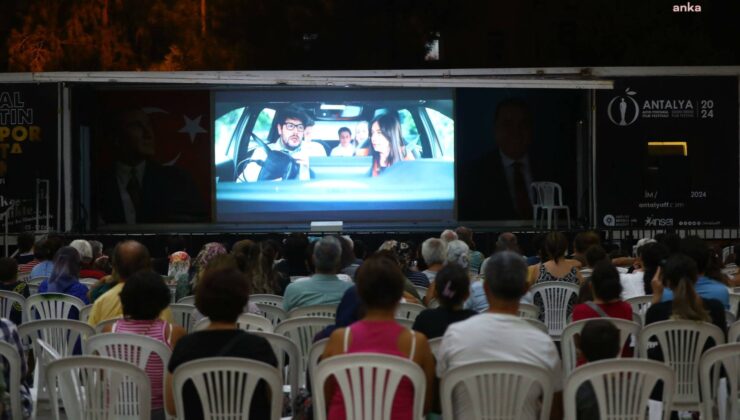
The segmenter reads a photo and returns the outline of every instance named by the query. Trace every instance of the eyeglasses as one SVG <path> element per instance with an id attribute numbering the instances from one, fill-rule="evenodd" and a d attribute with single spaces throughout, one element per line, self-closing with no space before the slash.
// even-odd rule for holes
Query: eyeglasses
<path id="1" fill-rule="evenodd" d="M 305 130 L 305 126 L 301 124 L 295 125 L 297 124 L 288 123 L 284 123 L 283 126 L 289 130 L 292 130 L 297 129 L 297 131 L 302 132 Z"/>

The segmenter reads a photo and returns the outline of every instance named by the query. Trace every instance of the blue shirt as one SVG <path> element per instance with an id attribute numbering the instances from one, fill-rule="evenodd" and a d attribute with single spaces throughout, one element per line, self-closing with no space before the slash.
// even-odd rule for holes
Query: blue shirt
<path id="1" fill-rule="evenodd" d="M 724 306 L 726 310 L 730 310 L 729 296 L 729 292 L 727 287 L 721 283 L 705 276 L 700 276 L 695 285 L 695 290 L 700 297 L 707 299 L 714 299 L 720 301 Z M 671 290 L 666 288 L 663 292 L 661 302 L 669 301 L 673 301 L 673 294 Z"/>
<path id="2" fill-rule="evenodd" d="M 39 277 L 46 277 L 46 278 L 50 277 L 53 267 L 53 261 L 47 260 L 38 264 L 33 267 L 30 273 L 30 277 L 31 279 Z"/>
<path id="3" fill-rule="evenodd" d="M 352 283 L 341 280 L 335 275 L 315 274 L 311 278 L 293 283 L 288 286 L 285 291 L 283 301 L 283 308 L 286 312 L 299 307 L 329 304 L 339 304 L 346 290 L 352 286 Z"/>
<path id="4" fill-rule="evenodd" d="M 489 305 L 483 286 L 482 281 L 475 281 L 470 287 L 470 295 L 464 304 L 464 309 L 470 309 L 480 313 L 489 310 Z"/>

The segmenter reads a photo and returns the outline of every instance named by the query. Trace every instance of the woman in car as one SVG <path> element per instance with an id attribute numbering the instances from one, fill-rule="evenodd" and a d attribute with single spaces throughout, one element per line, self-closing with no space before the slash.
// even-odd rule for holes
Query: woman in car
<path id="1" fill-rule="evenodd" d="M 414 155 L 406 152 L 400 122 L 395 112 L 378 115 L 370 125 L 371 129 L 370 136 L 371 141 L 369 154 L 373 157 L 373 161 L 371 169 L 371 176 L 377 176 L 388 167 L 402 160 L 414 160 Z"/>

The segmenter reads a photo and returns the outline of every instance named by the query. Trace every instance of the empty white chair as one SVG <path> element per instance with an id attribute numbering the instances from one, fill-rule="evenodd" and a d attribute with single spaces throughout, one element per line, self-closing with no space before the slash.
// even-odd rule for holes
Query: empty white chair
<path id="1" fill-rule="evenodd" d="M 9 291 L 0 290 L 0 317 L 9 319 L 12 310 L 16 310 L 21 314 L 21 318 L 25 320 L 25 315 L 23 310 L 25 303 L 25 298 L 20 294 L 15 292 Z"/>
<path id="2" fill-rule="evenodd" d="M 404 319 L 409 320 L 413 322 L 415 320 L 419 313 L 427 308 L 422 305 L 411 303 L 402 302 L 398 305 L 395 316 L 396 319 Z"/>
<path id="3" fill-rule="evenodd" d="M 316 372 L 316 368 L 319 364 L 319 360 L 323 353 L 329 340 L 328 338 L 324 338 L 313 343 L 309 351 L 308 358 L 308 362 L 307 373 L 311 379 L 315 378 Z"/>
<path id="4" fill-rule="evenodd" d="M 264 315 L 264 316 L 271 321 L 274 329 L 279 323 L 288 318 L 288 315 L 281 307 L 275 306 L 265 303 L 256 303 L 256 305 Z"/>
<path id="5" fill-rule="evenodd" d="M 393 402 L 397 389 L 403 378 L 407 378 L 411 381 L 414 391 L 414 400 L 412 410 L 412 419 L 420 419 L 422 415 L 426 389 L 426 377 L 421 368 L 410 360 L 394 356 L 371 353 L 354 353 L 350 354 L 335 356 L 321 362 L 317 367 L 313 390 L 314 419 L 323 420 L 327 418 L 326 408 L 327 404 L 327 397 L 324 393 L 324 385 L 330 377 L 335 377 L 337 386 L 335 392 L 342 392 L 347 420 L 373 420 L 390 419 Z"/>
<path id="6" fill-rule="evenodd" d="M 72 419 L 150 419 L 151 405 L 149 379 L 143 370 L 130 363 L 105 357 L 75 356 L 50 362 L 46 369 L 49 382 L 58 381 L 59 388 L 50 387 L 50 397 L 55 418 L 59 420 L 58 396 L 61 396 L 67 418 Z"/>
<path id="7" fill-rule="evenodd" d="M 253 334 L 258 335 L 266 339 L 270 344 L 276 356 L 278 363 L 278 368 L 282 375 L 283 379 L 282 383 L 288 385 L 290 389 L 291 402 L 296 397 L 299 387 L 299 382 L 302 375 L 302 370 L 300 354 L 298 347 L 294 342 L 287 337 L 269 332 L 252 332 Z M 286 356 L 289 363 L 287 367 L 285 366 Z"/>
<path id="8" fill-rule="evenodd" d="M 262 303 L 281 308 L 283 307 L 283 297 L 278 295 L 266 294 L 255 294 L 249 296 L 249 302 L 257 304 Z"/>
<path id="9" fill-rule="evenodd" d="M 578 368 L 566 379 L 563 397 L 565 414 L 564 418 L 575 419 L 577 411 L 576 400 L 578 389 L 587 382 L 591 384 L 601 419 L 647 419 L 648 403 L 652 390 L 660 380 L 663 385 L 662 395 L 663 411 L 662 420 L 668 420 L 671 414 L 672 400 L 675 387 L 675 373 L 670 367 L 655 361 L 634 359 L 611 359 L 589 363 Z"/>
<path id="10" fill-rule="evenodd" d="M 546 368 L 526 363 L 506 361 L 488 361 L 468 364 L 451 369 L 441 378 L 440 395 L 442 410 L 446 418 L 462 418 L 456 409 L 459 403 L 469 398 L 472 417 L 464 417 L 472 419 L 523 419 L 526 412 L 533 418 L 537 403 L 528 398 L 537 390 L 541 397 L 542 404 L 537 418 L 544 420 L 549 418 L 554 389 L 552 373 Z"/>
<path id="11" fill-rule="evenodd" d="M 290 318 L 284 321 L 275 328 L 275 333 L 281 335 L 285 336 L 295 343 L 298 348 L 301 362 L 299 372 L 305 372 L 307 364 L 307 360 L 308 354 L 313 343 L 313 339 L 317 333 L 324 329 L 325 327 L 334 323 L 334 319 L 326 317 L 300 317 L 298 318 Z"/>
<path id="12" fill-rule="evenodd" d="M 173 317 L 174 324 L 182 327 L 188 332 L 192 332 L 194 324 L 193 313 L 195 309 L 194 305 L 175 303 L 177 304 L 170 304 L 169 307 L 172 313 Z"/>
<path id="13" fill-rule="evenodd" d="M 203 415 L 204 420 L 228 419 L 233 420 L 245 420 L 249 419 L 252 397 L 260 380 L 264 380 L 267 384 L 271 396 L 270 407 L 271 411 L 270 420 L 276 420 L 280 419 L 282 405 L 282 394 L 280 373 L 276 368 L 267 364 L 249 359 L 225 357 L 199 359 L 180 365 L 173 373 L 173 390 L 177 413 L 179 420 L 184 418 L 185 406 L 183 396 L 183 388 L 187 382 L 192 381 L 202 405 Z"/>
<path id="14" fill-rule="evenodd" d="M 120 333 L 108 333 L 96 335 L 87 339 L 84 344 L 84 353 L 87 355 L 97 355 L 125 361 L 134 365 L 145 371 L 148 363 L 154 362 L 156 357 L 161 362 L 163 367 L 162 376 L 159 382 L 162 388 L 162 395 L 164 395 L 164 379 L 167 371 L 167 367 L 172 351 L 166 344 L 152 338 L 141 335 Z"/>
<path id="15" fill-rule="evenodd" d="M 733 419 L 740 419 L 740 405 L 738 399 L 740 395 L 740 342 L 713 347 L 705 352 L 700 361 L 700 385 L 703 402 L 702 419 L 712 420 L 716 417 L 714 412 L 719 410 L 721 404 L 719 400 L 720 368 L 725 368 L 728 396 L 725 407 L 727 414 L 726 418 Z"/>
<path id="16" fill-rule="evenodd" d="M 568 303 L 577 296 L 579 292 L 579 287 L 571 283 L 560 281 L 551 281 L 536 284 L 530 289 L 534 300 L 539 295 L 543 305 L 544 322 L 548 329 L 549 335 L 555 339 L 559 339 L 560 335 L 567 324 L 572 311 L 572 306 Z"/>
<path id="17" fill-rule="evenodd" d="M 16 347 L 4 341 L 0 341 L 0 357 L 4 358 L 7 363 L 9 380 L 7 384 L 10 400 L 10 411 L 12 420 L 23 420 L 23 415 L 21 401 L 21 366 L 22 356 Z"/>
<path id="18" fill-rule="evenodd" d="M 525 303 L 520 303 L 519 306 L 518 313 L 519 317 L 533 319 L 539 319 L 539 309 L 536 305 Z"/>
<path id="19" fill-rule="evenodd" d="M 24 319 L 28 321 L 43 320 L 54 320 L 69 319 L 73 308 L 79 312 L 85 305 L 83 301 L 76 297 L 70 295 L 55 293 L 42 293 L 30 296 L 25 302 L 24 311 Z"/>
<path id="20" fill-rule="evenodd" d="M 311 305 L 313 306 L 308 306 L 296 308 L 288 312 L 288 318 L 307 317 L 325 317 L 334 318 L 336 315 L 337 305 Z"/>
<path id="21" fill-rule="evenodd" d="M 544 222 L 543 218 L 547 217 L 547 230 L 551 229 L 554 215 L 555 227 L 557 230 L 557 212 L 561 210 L 565 210 L 566 214 L 568 229 L 571 229 L 569 207 L 564 202 L 562 196 L 562 189 L 559 184 L 552 182 L 539 182 L 537 186 L 539 192 L 538 196 L 540 209 L 543 211 L 540 218 L 540 228 L 544 227 Z"/>
<path id="22" fill-rule="evenodd" d="M 730 343 L 740 342 L 740 322 L 734 322 L 730 327 L 728 333 L 728 337 L 727 342 Z"/>
<path id="23" fill-rule="evenodd" d="M 647 310 L 652 304 L 652 295 L 646 295 L 644 296 L 637 296 L 624 300 L 631 305 L 633 312 L 639 314 L 642 319 L 643 326 L 645 322 L 645 317 Z"/>
<path id="24" fill-rule="evenodd" d="M 699 388 L 699 364 L 703 348 L 709 339 L 713 339 L 717 345 L 724 343 L 724 332 L 716 326 L 708 323 L 684 320 L 668 320 L 647 325 L 642 329 L 638 342 L 641 357 L 646 357 L 650 342 L 650 338 L 655 337 L 657 340 L 663 355 L 664 363 L 673 368 L 676 373 L 676 391 L 673 397 L 674 409 L 680 411 L 697 411 L 701 410 Z"/>
<path id="25" fill-rule="evenodd" d="M 624 347 L 626 343 L 630 342 L 631 336 L 637 341 L 641 326 L 635 322 L 617 318 L 610 318 L 604 317 L 602 318 L 595 318 L 582 320 L 569 324 L 563 331 L 561 338 L 562 359 L 564 376 L 566 377 L 576 368 L 577 358 L 577 349 L 575 341 L 575 337 L 579 334 L 587 322 L 594 320 L 607 320 L 616 326 L 620 332 L 620 349 Z M 637 356 L 637 345 L 635 345 L 634 357 Z M 621 357 L 621 349 L 618 356 Z"/>
<path id="26" fill-rule="evenodd" d="M 195 296 L 193 295 L 188 295 L 190 296 L 186 296 L 178 300 L 177 303 L 182 304 L 195 305 Z"/>

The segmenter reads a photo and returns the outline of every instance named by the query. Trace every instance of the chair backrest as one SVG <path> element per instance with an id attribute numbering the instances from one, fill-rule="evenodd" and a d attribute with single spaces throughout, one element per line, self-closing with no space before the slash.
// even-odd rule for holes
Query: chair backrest
<path id="1" fill-rule="evenodd" d="M 257 304 L 262 303 L 281 308 L 283 307 L 283 297 L 278 295 L 266 294 L 255 294 L 249 296 L 249 302 Z"/>
<path id="2" fill-rule="evenodd" d="M 740 322 L 734 322 L 730 327 L 728 331 L 728 335 L 727 342 L 730 343 L 740 342 Z"/>
<path id="3" fill-rule="evenodd" d="M 718 388 L 720 377 L 727 380 L 728 404 L 726 418 L 736 419 L 740 418 L 740 405 L 737 397 L 740 390 L 740 342 L 717 346 L 705 352 L 700 361 L 700 386 L 703 403 L 702 419 L 714 420 L 715 408 L 719 408 L 720 404 L 717 400 L 719 396 Z M 721 367 L 726 372 L 721 376 Z"/>
<path id="4" fill-rule="evenodd" d="M 265 317 L 249 313 L 242 313 L 237 319 L 237 327 L 240 329 L 251 332 L 256 331 L 273 332 L 274 328 L 270 320 Z"/>
<path id="5" fill-rule="evenodd" d="M 397 308 L 395 316 L 396 319 L 405 319 L 413 321 L 415 320 L 419 313 L 427 308 L 422 305 L 411 303 L 401 302 Z"/>
<path id="6" fill-rule="evenodd" d="M 270 320 L 274 329 L 279 323 L 288 318 L 288 314 L 280 307 L 265 303 L 256 303 L 256 305 L 262 312 L 266 318 Z"/>
<path id="7" fill-rule="evenodd" d="M 29 289 L 29 294 L 32 295 L 38 293 L 38 290 L 40 285 L 43 281 L 48 279 L 48 276 L 39 276 L 31 278 L 27 281 L 27 282 Z"/>
<path id="8" fill-rule="evenodd" d="M 5 318 L 10 318 L 11 311 L 15 310 L 21 313 L 23 319 L 25 319 L 25 314 L 23 310 L 25 303 L 25 298 L 20 294 L 15 292 L 9 291 L 0 290 L 0 317 Z"/>
<path id="9" fill-rule="evenodd" d="M 397 389 L 403 378 L 408 378 L 414 387 L 414 400 L 412 410 L 412 419 L 422 418 L 426 387 L 426 378 L 421 368 L 410 360 L 394 356 L 371 353 L 353 353 L 332 357 L 318 364 L 313 390 L 314 419 L 319 420 L 326 419 L 326 397 L 324 393 L 324 385 L 330 377 L 335 377 L 337 386 L 335 392 L 342 392 L 347 420 L 375 420 L 390 419 L 393 402 Z"/>
<path id="10" fill-rule="evenodd" d="M 151 403 L 151 388 L 149 379 L 142 369 L 127 362 L 104 357 L 76 356 L 50 362 L 45 370 L 50 384 L 58 381 L 58 387 L 50 387 L 50 397 L 53 412 L 58 416 L 59 411 L 58 400 L 60 395 L 68 418 L 92 420 L 113 418 L 150 419 Z"/>
<path id="11" fill-rule="evenodd" d="M 336 315 L 337 305 L 311 305 L 313 306 L 308 306 L 296 308 L 288 312 L 288 318 L 307 317 L 327 317 L 334 318 Z"/>
<path id="12" fill-rule="evenodd" d="M 171 311 L 173 316 L 174 324 L 182 327 L 188 332 L 192 332 L 194 324 L 193 313 L 195 309 L 194 305 L 176 303 L 174 304 L 170 304 L 169 307 Z"/>
<path id="13" fill-rule="evenodd" d="M 328 338 L 324 338 L 313 343 L 309 351 L 308 358 L 307 373 L 313 382 L 316 374 L 316 369 L 319 363 L 319 360 L 323 353 L 329 340 Z"/>
<path id="14" fill-rule="evenodd" d="M 564 418 L 576 419 L 577 415 L 576 396 L 580 387 L 587 382 L 591 384 L 601 419 L 647 419 L 648 403 L 652 390 L 659 381 L 663 383 L 663 420 L 670 419 L 672 402 L 675 386 L 675 373 L 670 367 L 655 361 L 634 359 L 610 359 L 589 363 L 578 368 L 566 379 L 563 398 L 565 414 Z"/>
<path id="15" fill-rule="evenodd" d="M 455 408 L 466 393 L 471 403 L 471 411 L 476 419 L 512 419 L 524 418 L 523 413 L 536 409 L 528 397 L 533 390 L 539 388 L 542 398 L 539 420 L 549 419 L 554 389 L 552 373 L 544 367 L 526 363 L 506 361 L 488 361 L 468 364 L 451 369 L 441 378 L 440 393 L 442 412 L 454 419 Z"/>
<path id="16" fill-rule="evenodd" d="M 121 319 L 121 317 L 117 317 L 119 318 L 113 318 L 101 321 L 94 327 L 95 329 L 96 334 L 104 333 L 103 332 L 106 326 L 111 325 L 111 326 L 117 321 Z"/>
<path id="17" fill-rule="evenodd" d="M 18 327 L 19 334 L 22 340 L 33 345 L 34 354 L 38 355 L 40 352 L 36 339 L 39 338 L 46 342 L 63 357 L 71 356 L 74 347 L 78 340 L 86 338 L 95 334 L 94 328 L 85 323 L 74 320 L 42 320 L 40 321 L 30 321 Z"/>
<path id="18" fill-rule="evenodd" d="M 73 308 L 77 309 L 78 313 L 85 305 L 83 301 L 76 297 L 69 295 L 57 293 L 43 293 L 30 296 L 26 299 L 24 309 L 24 319 L 28 321 L 39 320 L 51 320 L 68 319 Z"/>
<path id="19" fill-rule="evenodd" d="M 434 298 L 433 298 L 428 302 L 427 307 L 427 308 L 432 309 L 438 308 L 440 306 L 439 303 L 438 299 Z"/>
<path id="20" fill-rule="evenodd" d="M 738 307 L 740 304 L 740 293 L 732 292 L 729 295 L 730 311 L 732 311 L 736 317 L 740 314 L 738 314 Z"/>
<path id="21" fill-rule="evenodd" d="M 195 297 L 194 295 L 190 295 L 182 298 L 177 301 L 178 304 L 182 304 L 195 305 Z"/>
<path id="22" fill-rule="evenodd" d="M 622 319 L 605 317 L 603 318 L 597 318 L 581 320 L 570 324 L 563 331 L 561 338 L 562 361 L 563 367 L 563 373 L 566 378 L 576 367 L 577 359 L 577 347 L 575 342 L 575 338 L 581 331 L 587 322 L 594 320 L 608 320 L 620 330 L 620 349 L 624 347 L 626 343 L 628 343 L 632 336 L 637 341 L 641 327 L 640 324 Z M 618 356 L 621 357 L 621 349 Z M 633 355 L 637 356 L 636 350 Z M 637 349 L 637 344 L 634 348 Z"/>
<path id="23" fill-rule="evenodd" d="M 301 364 L 300 352 L 297 345 L 287 337 L 269 332 L 263 332 L 253 331 L 252 333 L 266 339 L 270 344 L 275 354 L 278 361 L 278 368 L 282 375 L 284 384 L 290 385 L 291 401 L 297 394 L 302 376 L 303 368 Z M 288 367 L 284 366 L 286 361 L 288 361 Z"/>
<path id="24" fill-rule="evenodd" d="M 438 351 L 442 341 L 443 337 L 435 337 L 437 338 L 429 339 L 428 342 L 432 353 L 435 357 L 436 360 L 438 352 Z"/>
<path id="25" fill-rule="evenodd" d="M 535 284 L 530 290 L 534 299 L 539 295 L 543 304 L 544 323 L 548 328 L 548 334 L 554 338 L 559 338 L 562 331 L 568 323 L 568 319 L 573 309 L 569 304 L 573 297 L 577 296 L 579 291 L 579 287 L 571 283 L 560 281 L 552 281 Z"/>
<path id="26" fill-rule="evenodd" d="M 0 357 L 4 358 L 7 362 L 9 379 L 7 386 L 9 391 L 11 420 L 23 420 L 23 415 L 21 401 L 21 364 L 22 356 L 14 345 L 4 341 L 0 341 Z"/>
<path id="27" fill-rule="evenodd" d="M 626 299 L 625 301 L 631 305 L 633 311 L 639 314 L 642 319 L 643 326 L 645 322 L 645 317 L 647 310 L 652 304 L 652 295 L 646 295 L 644 296 L 638 296 Z"/>
<path id="28" fill-rule="evenodd" d="M 334 318 L 322 317 L 300 317 L 296 318 L 290 318 L 284 321 L 275 328 L 275 333 L 281 335 L 285 336 L 295 343 L 298 348 L 301 362 L 299 372 L 305 372 L 307 364 L 307 358 L 315 336 L 319 332 L 329 325 L 334 324 Z"/>
<path id="29" fill-rule="evenodd" d="M 536 327 L 546 334 L 550 334 L 546 324 L 541 321 L 537 319 L 531 318 L 522 318 L 530 324 Z"/>
<path id="30" fill-rule="evenodd" d="M 407 329 L 412 329 L 414 322 L 414 320 L 408 319 L 402 319 L 396 318 L 395 321 L 402 326 Z"/>
<path id="31" fill-rule="evenodd" d="M 95 278 L 91 278 L 87 277 L 89 278 L 81 278 L 80 277 L 79 282 L 89 287 L 94 286 L 98 283 L 99 283 L 99 280 Z"/>
<path id="32" fill-rule="evenodd" d="M 519 303 L 519 307 L 518 312 L 519 317 L 533 319 L 539 319 L 539 309 L 536 305 L 525 303 Z"/>
<path id="33" fill-rule="evenodd" d="M 79 310 L 79 320 L 83 322 L 88 322 L 88 321 L 93 305 L 91 304 L 87 305 L 86 305 Z"/>
<path id="34" fill-rule="evenodd" d="M 276 420 L 280 419 L 282 405 L 282 396 L 281 379 L 279 371 L 274 367 L 264 363 L 242 358 L 221 357 L 199 359 L 182 364 L 173 373 L 173 390 L 177 412 L 182 416 L 185 412 L 185 406 L 183 398 L 183 389 L 186 383 L 192 381 L 201 403 L 203 411 L 202 416 L 205 420 L 225 419 L 236 420 L 247 420 L 249 416 L 252 398 L 258 384 L 261 380 L 265 381 L 269 389 L 271 397 L 271 419 Z"/>
<path id="35" fill-rule="evenodd" d="M 532 205 L 535 206 L 540 206 L 542 202 L 542 200 L 540 196 L 540 185 L 539 187 L 540 182 L 532 182 L 530 185 L 531 194 L 530 194 L 532 198 Z"/>
<path id="36" fill-rule="evenodd" d="M 539 194 L 538 197 L 540 201 L 539 204 L 544 207 L 551 206 L 559 206 L 563 205 L 562 192 L 562 188 L 558 183 L 550 182 L 539 182 L 538 185 Z"/>
<path id="37" fill-rule="evenodd" d="M 728 328 L 737 321 L 737 318 L 733 312 L 731 311 L 726 310 L 725 313 L 726 323 Z"/>
<path id="38" fill-rule="evenodd" d="M 699 364 L 703 349 L 709 339 L 713 339 L 716 345 L 723 344 L 725 340 L 723 331 L 713 324 L 701 322 L 682 320 L 672 320 L 649 324 L 642 329 L 638 342 L 641 357 L 647 355 L 650 337 L 656 337 L 663 355 L 664 362 L 676 371 L 676 391 L 673 400 L 677 410 L 699 410 L 700 397 L 699 390 Z"/>
<path id="39" fill-rule="evenodd" d="M 428 291 L 428 289 L 427 287 L 419 286 L 414 286 L 418 293 L 421 298 L 424 299 Z"/>

